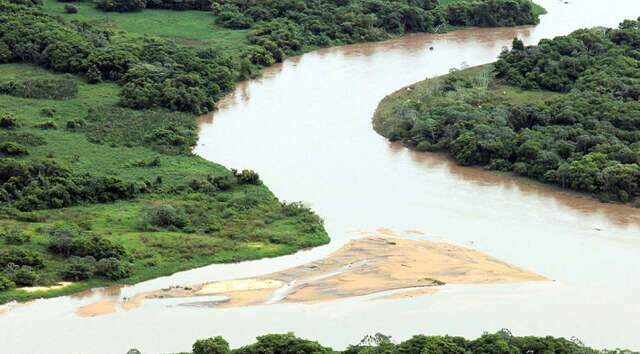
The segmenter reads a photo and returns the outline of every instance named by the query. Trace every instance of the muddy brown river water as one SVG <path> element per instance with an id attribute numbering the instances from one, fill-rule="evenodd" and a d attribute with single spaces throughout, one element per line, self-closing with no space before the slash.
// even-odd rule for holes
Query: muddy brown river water
<path id="1" fill-rule="evenodd" d="M 288 201 L 303 200 L 323 217 L 333 242 L 326 246 L 280 258 L 200 268 L 126 287 L 96 290 L 72 296 L 0 307 L 0 353 L 19 354 L 44 353 L 124 353 L 133 346 L 145 353 L 187 351 L 194 339 L 222 334 L 234 347 L 250 342 L 259 334 L 290 331 L 338 348 L 357 342 L 364 335 L 382 331 L 399 341 L 417 333 L 473 336 L 507 327 L 515 334 L 574 336 L 595 347 L 626 347 L 640 351 L 640 209 L 603 204 L 588 198 L 510 176 L 457 166 L 441 155 L 413 152 L 388 142 L 371 129 L 371 118 L 379 100 L 389 93 L 424 78 L 447 73 L 450 68 L 491 62 L 515 35 L 530 44 L 583 27 L 617 25 L 621 20 L 640 16 L 640 3 L 636 0 L 538 0 L 549 12 L 536 27 L 464 30 L 440 35 L 413 35 L 385 42 L 319 50 L 267 69 L 264 77 L 241 84 L 214 115 L 202 118 L 197 154 L 230 167 L 255 169 L 277 196 Z M 412 233 L 412 239 L 447 243 L 468 248 L 549 279 L 542 281 L 501 284 L 445 285 L 435 292 L 415 291 L 416 296 L 387 295 L 386 299 L 373 301 L 368 295 L 315 303 L 281 303 L 257 306 L 224 308 L 199 306 L 197 302 L 218 301 L 220 297 L 138 299 L 137 295 L 163 288 L 262 276 L 320 260 L 367 232 L 382 228 L 399 233 Z M 97 304 L 103 316 L 85 316 L 90 305 Z"/>

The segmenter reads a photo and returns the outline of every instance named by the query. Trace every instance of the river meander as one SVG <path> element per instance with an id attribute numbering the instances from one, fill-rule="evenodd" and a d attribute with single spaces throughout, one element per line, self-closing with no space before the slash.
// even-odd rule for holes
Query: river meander
<path id="1" fill-rule="evenodd" d="M 259 334 L 290 331 L 338 348 L 357 341 L 365 334 L 381 332 L 400 340 L 419 333 L 473 336 L 507 327 L 515 334 L 574 336 L 595 347 L 640 349 L 640 262 L 640 210 L 624 206 L 603 204 L 589 198 L 514 177 L 456 165 L 442 155 L 413 152 L 379 137 L 371 127 L 371 118 L 379 101 L 387 94 L 424 78 L 447 73 L 450 68 L 491 62 L 516 35 L 529 44 L 587 26 L 616 26 L 622 19 L 640 16 L 640 3 L 636 0 L 539 0 L 549 12 L 536 27 L 462 30 L 445 34 L 412 35 L 385 42 L 347 46 L 316 51 L 267 69 L 261 78 L 241 84 L 211 117 L 202 117 L 197 154 L 229 167 L 254 169 L 280 199 L 304 201 L 323 217 L 333 243 L 316 249 L 274 259 L 205 267 L 119 289 L 99 290 L 12 307 L 0 316 L 0 352 L 13 354 L 42 353 L 123 353 L 133 346 L 146 353 L 187 351 L 194 339 L 222 334 L 235 347 L 252 341 Z M 182 306 L 180 299 L 147 299 L 141 307 L 117 308 L 114 313 L 93 317 L 78 317 L 77 308 L 104 300 L 115 301 L 173 285 L 190 285 L 218 280 L 257 276 L 290 268 L 325 257 L 351 240 L 382 227 L 400 233 L 411 230 L 416 238 L 468 247 L 552 280 L 543 282 L 446 286 L 436 293 L 423 296 L 372 301 L 362 297 L 312 304 L 283 304 L 230 308 Z"/>

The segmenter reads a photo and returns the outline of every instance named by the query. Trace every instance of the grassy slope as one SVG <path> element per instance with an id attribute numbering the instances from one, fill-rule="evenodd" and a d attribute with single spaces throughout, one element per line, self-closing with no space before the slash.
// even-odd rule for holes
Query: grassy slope
<path id="1" fill-rule="evenodd" d="M 64 265 L 64 259 L 46 252 L 46 237 L 36 232 L 40 227 L 62 221 L 77 223 L 86 229 L 124 245 L 133 258 L 133 276 L 123 282 L 133 283 L 178 271 L 218 262 L 229 262 L 288 254 L 309 245 L 318 245 L 328 242 L 328 237 L 322 228 L 310 230 L 307 220 L 281 215 L 279 202 L 265 186 L 244 185 L 227 192 L 221 192 L 199 204 L 208 207 L 203 216 L 223 225 L 222 230 L 213 233 L 143 232 L 138 228 L 140 209 L 157 200 L 175 205 L 194 205 L 197 195 L 178 196 L 164 195 L 149 195 L 136 200 L 36 212 L 32 215 L 38 222 L 20 222 L 8 218 L 0 219 L 0 229 L 19 227 L 32 236 L 32 242 L 22 247 L 41 251 L 45 257 L 46 267 L 41 273 L 41 283 L 50 284 L 60 280 L 59 272 Z M 152 180 L 159 175 L 163 176 L 163 185 L 180 185 L 197 176 L 229 174 L 224 167 L 195 156 L 161 154 L 145 147 L 115 147 L 90 143 L 82 133 L 71 132 L 64 129 L 66 121 L 85 117 L 90 107 L 116 105 L 119 88 L 114 84 L 88 85 L 79 78 L 64 75 L 79 81 L 78 97 L 64 101 L 20 98 L 0 95 L 1 112 L 13 113 L 22 125 L 15 132 L 33 134 L 44 139 L 46 144 L 37 146 L 29 146 L 29 155 L 23 159 L 42 159 L 52 156 L 68 165 L 76 172 L 89 172 L 100 175 L 110 175 L 133 181 L 144 179 Z M 0 303 L 15 299 L 26 300 L 33 298 L 55 296 L 114 282 L 98 279 L 77 284 L 72 287 L 50 292 L 30 293 L 18 290 L 0 293 Z M 23 64 L 2 64 L 0 68 L 0 79 L 5 80 L 29 77 L 47 79 L 63 77 L 34 66 Z M 59 128 L 54 130 L 43 130 L 33 126 L 46 119 L 39 115 L 42 108 L 55 108 L 54 120 Z M 150 160 L 157 156 L 161 159 L 160 167 L 132 167 L 130 161 Z M 246 210 L 240 204 L 248 197 L 260 201 L 259 207 Z M 5 247 L 1 240 L 0 247 Z"/>
<path id="2" fill-rule="evenodd" d="M 439 87 L 440 83 L 446 76 L 446 75 L 418 82 L 403 88 L 385 97 L 379 104 L 373 118 L 373 126 L 375 131 L 388 138 L 395 123 L 394 114 L 394 110 L 400 103 L 409 100 L 419 100 L 421 96 L 428 95 L 430 91 Z M 560 94 L 551 91 L 535 90 L 524 90 L 515 87 L 502 84 L 491 85 L 490 89 L 499 95 L 504 97 L 509 101 L 515 103 L 523 103 L 548 99 Z M 489 64 L 465 69 L 457 73 L 470 77 L 478 75 L 484 72 L 492 70 L 491 64 Z"/>

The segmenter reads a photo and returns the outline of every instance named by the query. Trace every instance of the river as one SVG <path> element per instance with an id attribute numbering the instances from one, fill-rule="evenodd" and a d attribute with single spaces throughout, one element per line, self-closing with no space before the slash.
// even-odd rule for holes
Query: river
<path id="1" fill-rule="evenodd" d="M 584 0 L 538 0 L 549 12 L 536 27 L 469 29 L 438 35 L 412 35 L 384 42 L 340 47 L 313 52 L 267 69 L 263 77 L 239 85 L 212 116 L 202 118 L 197 154 L 229 167 L 254 169 L 279 198 L 291 201 L 302 200 L 324 218 L 332 243 L 326 246 L 280 258 L 200 268 L 118 289 L 100 290 L 16 306 L 0 316 L 0 353 L 16 354 L 47 353 L 124 353 L 134 346 L 146 354 L 188 350 L 195 339 L 222 334 L 234 347 L 251 342 L 259 334 L 290 331 L 338 348 L 355 343 L 366 334 L 382 332 L 399 341 L 417 333 L 474 336 L 508 327 L 514 334 L 577 337 L 589 345 L 608 348 L 623 347 L 640 350 L 640 209 L 602 203 L 527 180 L 456 165 L 442 155 L 412 152 L 375 134 L 370 121 L 378 102 L 387 94 L 424 78 L 447 73 L 450 68 L 491 62 L 517 36 L 529 44 L 587 26 L 615 26 L 624 19 L 640 16 L 640 3 L 636 0 Z M 323 258 L 363 232 L 380 228 L 397 231 L 420 230 L 423 238 L 469 247 L 546 277 L 553 281 L 512 284 L 447 286 L 435 294 L 415 298 L 379 301 L 357 298 L 314 304 L 284 304 L 220 309 L 181 305 L 177 300 L 146 300 L 142 307 L 91 318 L 77 316 L 78 307 L 106 299 L 115 300 L 172 285 L 185 285 L 264 274 Z"/>

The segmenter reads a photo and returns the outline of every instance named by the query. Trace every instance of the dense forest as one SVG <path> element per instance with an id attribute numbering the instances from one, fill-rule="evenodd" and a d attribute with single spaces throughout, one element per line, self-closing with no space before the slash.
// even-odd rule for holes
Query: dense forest
<path id="1" fill-rule="evenodd" d="M 196 341 L 193 345 L 191 354 L 253 354 L 257 353 L 282 354 L 398 354 L 429 354 L 433 353 L 454 354 L 467 354 L 502 353 L 506 354 L 533 353 L 592 354 L 605 353 L 618 354 L 633 353 L 627 350 L 619 350 L 602 351 L 590 348 L 584 345 L 577 340 L 569 340 L 562 338 L 529 336 L 525 337 L 514 336 L 506 329 L 492 334 L 486 333 L 475 339 L 471 340 L 455 336 L 433 336 L 417 335 L 400 343 L 396 343 L 388 336 L 381 334 L 366 336 L 358 345 L 351 345 L 341 352 L 320 344 L 316 342 L 299 338 L 292 334 L 271 334 L 258 337 L 255 343 L 236 349 L 231 350 L 228 343 L 223 337 L 214 337 Z M 133 349 L 127 354 L 140 354 L 139 350 Z"/>
<path id="2" fill-rule="evenodd" d="M 520 40 L 515 39 L 511 50 L 505 50 L 493 66 L 451 72 L 449 75 L 420 84 L 386 99 L 379 109 L 375 124 L 378 131 L 393 140 L 399 140 L 408 146 L 427 151 L 448 151 L 459 164 L 483 166 L 491 170 L 509 171 L 545 182 L 593 194 L 603 201 L 616 201 L 640 205 L 640 28 L 640 22 L 627 20 L 615 29 L 596 28 L 579 30 L 569 35 L 541 41 L 538 46 L 525 47 Z"/>

